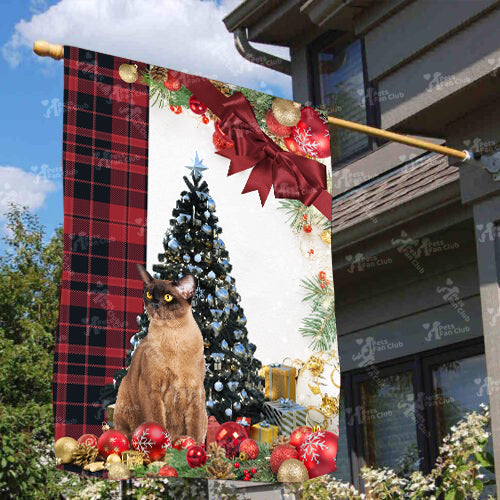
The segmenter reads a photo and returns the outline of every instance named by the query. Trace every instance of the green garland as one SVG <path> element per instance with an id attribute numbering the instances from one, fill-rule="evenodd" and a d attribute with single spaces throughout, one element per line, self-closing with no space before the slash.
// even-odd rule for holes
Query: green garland
<path id="1" fill-rule="evenodd" d="M 149 86 L 150 90 L 150 99 L 153 106 L 157 105 L 161 108 L 167 106 L 180 106 L 184 108 L 189 108 L 189 99 L 192 94 L 183 84 L 178 91 L 171 91 L 164 86 L 163 81 L 158 82 L 153 79 L 150 74 L 150 70 L 148 69 L 141 73 L 141 82 Z"/>

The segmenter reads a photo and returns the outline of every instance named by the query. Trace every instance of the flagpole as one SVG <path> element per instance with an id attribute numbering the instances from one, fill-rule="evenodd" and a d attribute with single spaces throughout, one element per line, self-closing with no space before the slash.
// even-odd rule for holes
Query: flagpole
<path id="1" fill-rule="evenodd" d="M 353 122 L 330 116 L 328 119 L 329 124 L 358 132 L 383 138 L 388 140 L 405 144 L 422 149 L 457 158 L 463 161 L 469 160 L 473 158 L 472 154 L 465 150 L 462 151 L 444 146 L 438 145 L 431 142 L 410 137 L 397 133 Z M 51 44 L 43 40 L 34 41 L 33 50 L 37 55 L 44 57 L 50 57 L 57 60 L 64 58 L 64 46 L 57 44 Z"/>

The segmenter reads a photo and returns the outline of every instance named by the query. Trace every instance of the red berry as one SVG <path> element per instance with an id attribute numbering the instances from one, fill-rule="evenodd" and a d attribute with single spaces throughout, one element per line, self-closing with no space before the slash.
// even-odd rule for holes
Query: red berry
<path id="1" fill-rule="evenodd" d="M 182 113 L 182 108 L 183 107 L 179 106 L 170 105 L 170 110 L 176 114 L 178 114 Z"/>
<path id="2" fill-rule="evenodd" d="M 320 286 L 323 290 L 325 288 L 325 284 L 323 283 L 321 283 Z"/>
<path id="3" fill-rule="evenodd" d="M 244 472 L 245 475 L 248 475 L 249 473 L 249 471 L 245 469 Z"/>
<path id="4" fill-rule="evenodd" d="M 257 472 L 255 468 L 252 468 L 251 471 L 252 474 L 255 474 Z"/>
<path id="5" fill-rule="evenodd" d="M 304 213 L 302 217 L 304 219 L 302 220 L 307 220 L 308 217 L 306 213 Z"/>
<path id="6" fill-rule="evenodd" d="M 328 285 L 329 285 L 330 281 L 329 283 L 329 280 L 325 280 L 325 284 Z"/>
<path id="7" fill-rule="evenodd" d="M 245 481 L 249 481 L 250 480 L 250 476 L 249 475 L 245 475 L 244 480 Z"/>
<path id="8" fill-rule="evenodd" d="M 237 461 L 234 465 L 235 468 L 239 468 L 240 465 Z"/>
<path id="9" fill-rule="evenodd" d="M 205 124 L 208 124 L 209 122 L 210 121 L 208 117 L 204 115 L 202 118 L 202 122 Z"/>
<path id="10" fill-rule="evenodd" d="M 318 274 L 318 278 L 322 281 L 325 281 L 326 279 L 326 272 L 322 271 L 321 270 Z"/>
<path id="11" fill-rule="evenodd" d="M 312 226 L 309 224 L 305 224 L 303 227 L 303 229 L 306 233 L 310 233 L 312 230 Z"/>

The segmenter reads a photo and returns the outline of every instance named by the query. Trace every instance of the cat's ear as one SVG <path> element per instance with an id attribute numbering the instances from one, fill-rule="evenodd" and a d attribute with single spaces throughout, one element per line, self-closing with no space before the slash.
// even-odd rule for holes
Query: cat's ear
<path id="1" fill-rule="evenodd" d="M 187 300 L 191 299 L 194 295 L 197 285 L 197 280 L 193 275 L 189 274 L 180 279 L 174 286 L 185 299 Z"/>
<path id="2" fill-rule="evenodd" d="M 154 280 L 153 278 L 142 265 L 138 264 L 137 263 L 137 268 L 140 275 L 144 283 L 144 284 L 148 285 L 150 283 Z"/>

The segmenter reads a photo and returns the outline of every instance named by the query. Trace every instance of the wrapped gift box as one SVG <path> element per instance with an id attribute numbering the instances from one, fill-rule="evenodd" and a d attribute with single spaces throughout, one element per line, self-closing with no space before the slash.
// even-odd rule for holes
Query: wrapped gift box
<path id="1" fill-rule="evenodd" d="M 113 405 L 108 405 L 107 410 L 107 420 L 108 424 L 112 424 L 113 422 L 113 417 L 115 406 L 115 404 L 111 404 Z"/>
<path id="2" fill-rule="evenodd" d="M 247 432 L 247 435 L 250 436 L 251 418 L 245 417 L 237 417 L 236 422 L 242 426 L 244 427 Z"/>
<path id="3" fill-rule="evenodd" d="M 252 425 L 250 429 L 250 437 L 259 443 L 267 442 L 269 444 L 278 437 L 278 428 L 276 425 L 270 424 L 265 420 L 257 424 Z"/>
<path id="4" fill-rule="evenodd" d="M 288 435 L 296 428 L 303 425 L 306 425 L 306 408 L 289 399 L 281 398 L 278 401 L 264 402 L 264 413 L 269 422 L 271 422 L 277 425 L 282 433 Z"/>
<path id="5" fill-rule="evenodd" d="M 271 400 L 276 400 L 282 397 L 295 400 L 296 392 L 296 369 L 293 367 L 275 363 L 277 364 L 268 365 L 264 367 L 265 387 L 265 397 Z"/>
<path id="6" fill-rule="evenodd" d="M 207 445 L 215 441 L 215 438 L 220 425 L 214 416 L 210 416 L 209 415 L 208 420 L 206 439 L 206 443 Z"/>

